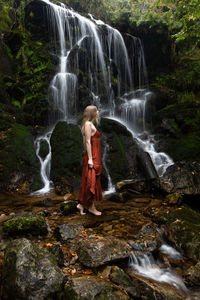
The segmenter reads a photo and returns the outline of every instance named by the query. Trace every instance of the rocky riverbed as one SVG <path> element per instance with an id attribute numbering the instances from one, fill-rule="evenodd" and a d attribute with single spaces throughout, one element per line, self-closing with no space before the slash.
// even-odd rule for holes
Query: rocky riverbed
<path id="1" fill-rule="evenodd" d="M 136 183 L 131 181 L 116 184 L 117 192 L 113 194 L 105 196 L 103 202 L 97 204 L 98 209 L 102 211 L 102 216 L 97 217 L 87 212 L 85 216 L 80 216 L 76 208 L 77 192 L 63 196 L 59 196 L 53 193 L 42 197 L 23 197 L 5 194 L 1 195 L 0 208 L 0 233 L 1 237 L 0 252 L 1 296 L 4 300 L 12 299 L 199 299 L 200 271 L 199 263 L 200 259 L 200 217 L 198 211 L 190 208 L 175 194 L 161 196 L 155 193 L 136 192 Z"/>

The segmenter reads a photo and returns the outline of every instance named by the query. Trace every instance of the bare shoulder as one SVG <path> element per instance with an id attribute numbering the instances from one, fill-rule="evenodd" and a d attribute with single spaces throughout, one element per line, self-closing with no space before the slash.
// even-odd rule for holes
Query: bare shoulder
<path id="1" fill-rule="evenodd" d="M 85 122 L 85 127 L 91 128 L 92 126 L 92 122 L 88 121 Z"/>

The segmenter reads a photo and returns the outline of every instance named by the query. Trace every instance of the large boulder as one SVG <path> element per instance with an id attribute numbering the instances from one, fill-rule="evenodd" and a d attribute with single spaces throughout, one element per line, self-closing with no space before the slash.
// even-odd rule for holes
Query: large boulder
<path id="1" fill-rule="evenodd" d="M 56 190 L 59 194 L 64 195 L 72 191 L 73 187 L 80 184 L 82 168 L 81 167 L 83 147 L 82 136 L 80 129 L 77 125 L 71 124 L 66 123 L 68 122 L 58 122 L 53 132 L 50 140 L 52 153 L 51 174 L 51 179 L 53 180 Z"/>
<path id="2" fill-rule="evenodd" d="M 200 163 L 196 162 L 188 162 L 183 161 L 175 163 L 173 166 L 168 167 L 164 175 L 160 180 L 160 189 L 166 193 L 177 193 L 185 195 L 199 195 L 200 193 Z"/>
<path id="3" fill-rule="evenodd" d="M 95 236 L 95 235 L 90 238 L 80 240 L 79 243 L 77 251 L 79 257 L 79 261 L 84 265 L 88 267 L 97 267 L 104 264 L 129 257 L 131 250 L 131 246 L 124 241 L 115 238 L 111 236 L 101 237 Z"/>
<path id="4" fill-rule="evenodd" d="M 39 161 L 35 153 L 33 139 L 30 129 L 24 126 L 19 124 L 15 124 L 9 129 L 1 134 L 0 139 L 1 146 L 0 157 L 0 188 L 8 191 L 12 191 L 24 193 L 29 193 L 33 190 L 41 187 L 40 172 L 40 166 Z"/>
<path id="5" fill-rule="evenodd" d="M 174 210 L 161 213 L 158 213 L 155 217 L 155 221 L 160 224 L 164 224 L 165 234 L 166 238 L 185 256 L 192 259 L 196 262 L 200 259 L 200 237 L 199 233 L 200 229 L 200 218 L 199 214 L 190 208 L 185 206 L 183 206 Z"/>
<path id="6" fill-rule="evenodd" d="M 106 164 L 114 184 L 115 183 L 124 179 L 133 178 L 138 177 L 138 173 L 136 156 L 139 151 L 137 143 L 134 140 L 130 132 L 126 128 L 125 126 L 114 120 L 103 118 L 101 120 L 101 129 L 103 133 L 102 143 L 103 149 L 106 143 L 109 145 L 106 159 Z"/>
<path id="7" fill-rule="evenodd" d="M 65 277 L 61 270 L 59 269 L 53 256 L 47 251 L 41 249 L 35 244 L 24 238 L 14 240 L 8 245 L 5 251 L 4 259 L 3 278 L 4 278 L 3 283 L 4 292 L 11 298 L 8 299 L 40 300 L 47 299 L 53 299 L 61 293 L 65 282 Z"/>
<path id="8" fill-rule="evenodd" d="M 131 299 L 127 294 L 119 289 L 115 286 L 114 286 L 110 283 L 96 276 L 80 276 L 82 277 L 77 277 L 73 278 L 66 284 L 65 289 L 65 293 L 67 297 L 67 299 L 76 300 L 99 300 L 103 299 L 112 300 L 127 300 Z"/>

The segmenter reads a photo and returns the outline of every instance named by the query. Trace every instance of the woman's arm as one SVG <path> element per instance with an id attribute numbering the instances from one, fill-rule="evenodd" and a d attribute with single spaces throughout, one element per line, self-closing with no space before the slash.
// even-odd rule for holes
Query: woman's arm
<path id="1" fill-rule="evenodd" d="M 92 153 L 91 148 L 91 144 L 92 128 L 92 124 L 90 122 L 86 122 L 85 125 L 84 129 L 85 131 L 85 145 L 88 156 L 88 164 L 91 169 L 93 166 Z"/>

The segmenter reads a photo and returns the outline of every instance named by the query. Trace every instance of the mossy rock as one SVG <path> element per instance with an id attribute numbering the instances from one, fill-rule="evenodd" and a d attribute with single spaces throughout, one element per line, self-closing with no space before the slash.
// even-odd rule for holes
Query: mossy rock
<path id="1" fill-rule="evenodd" d="M 38 235 L 45 234 L 48 232 L 47 228 L 47 224 L 44 217 L 35 215 L 32 213 L 22 213 L 6 221 L 3 225 L 3 234 L 7 236 L 24 235 L 30 235 L 28 234 L 34 235 Z"/>
<path id="2" fill-rule="evenodd" d="M 194 260 L 194 261 L 198 261 L 200 258 L 200 238 L 199 234 L 200 228 L 200 215 L 196 212 L 190 208 L 186 206 L 182 206 L 175 210 L 164 213 L 157 214 L 155 218 L 158 223 L 162 223 L 165 225 L 167 234 L 166 234 L 169 241 L 174 244 L 177 249 L 182 252 L 185 256 Z"/>
<path id="3" fill-rule="evenodd" d="M 77 212 L 77 207 L 78 201 L 74 201 L 70 200 L 69 201 L 65 201 L 65 202 L 61 204 L 60 208 L 62 212 L 63 215 L 67 215 Z"/>
<path id="4" fill-rule="evenodd" d="M 2 188 L 7 189 L 15 190 L 26 182 L 27 187 L 26 192 L 30 192 L 32 188 L 31 185 L 36 185 L 36 188 L 41 186 L 40 175 L 40 166 L 39 161 L 36 155 L 34 147 L 33 138 L 30 128 L 24 126 L 20 124 L 14 124 L 11 128 L 3 132 L 0 138 L 1 142 L 0 161 L 0 179 Z"/>
<path id="5" fill-rule="evenodd" d="M 52 153 L 51 174 L 51 178 L 56 185 L 62 181 L 62 177 L 69 179 L 72 183 L 72 186 L 79 185 L 81 181 L 82 165 L 81 166 L 83 148 L 82 135 L 80 129 L 77 125 L 71 124 L 66 123 L 68 122 L 58 122 L 53 132 L 50 140 Z"/>
<path id="6" fill-rule="evenodd" d="M 47 299 L 51 300 L 56 299 L 62 299 L 61 295 L 65 281 L 65 276 L 57 265 L 55 257 L 45 249 L 41 249 L 39 246 L 25 238 L 22 238 L 13 240 L 8 244 L 4 254 L 3 281 L 3 286 L 8 299 L 33 299 L 37 300 L 42 299 Z"/>
<path id="7" fill-rule="evenodd" d="M 134 140 L 130 132 L 123 125 L 116 121 L 109 119 L 101 119 L 101 128 L 105 141 L 109 146 L 106 163 L 107 166 L 112 179 L 113 183 L 126 179 L 133 178 L 138 176 L 138 170 L 136 160 L 136 155 L 139 151 L 138 146 Z M 102 143 L 102 154 L 104 149 L 104 143 Z"/>

